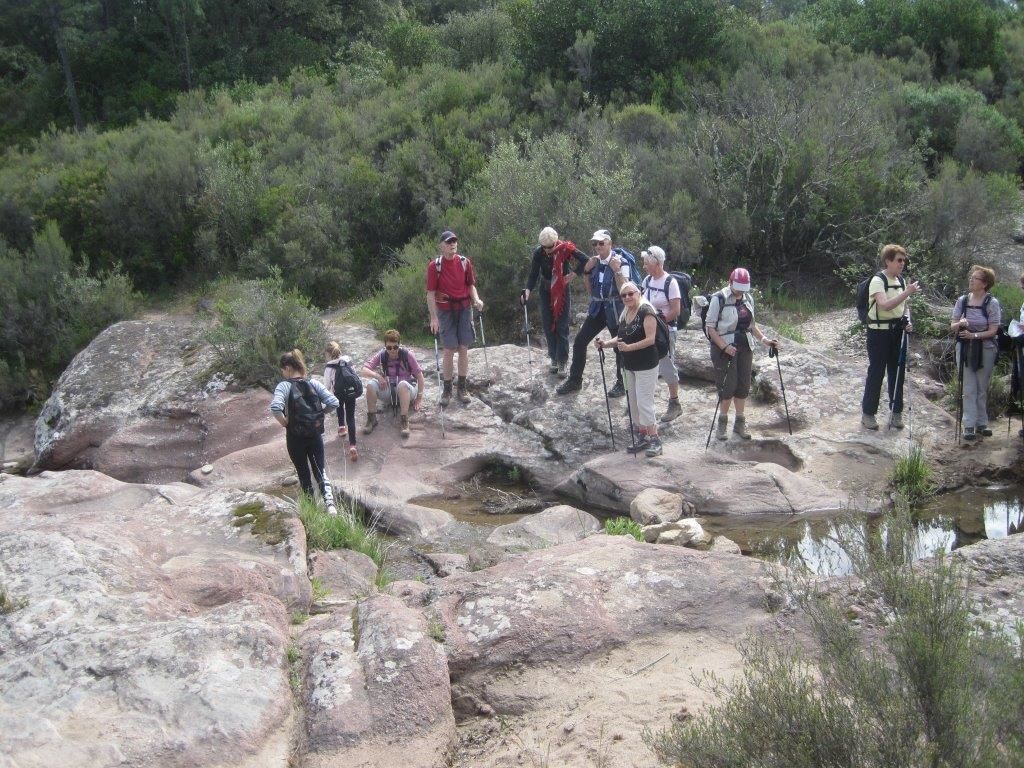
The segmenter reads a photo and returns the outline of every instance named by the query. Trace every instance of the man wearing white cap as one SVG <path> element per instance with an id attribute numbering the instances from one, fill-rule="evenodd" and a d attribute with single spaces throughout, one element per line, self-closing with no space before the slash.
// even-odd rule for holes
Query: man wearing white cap
<path id="1" fill-rule="evenodd" d="M 667 383 L 670 396 L 667 412 L 659 420 L 667 423 L 678 417 L 682 412 L 678 397 L 679 384 L 678 371 L 675 364 L 675 347 L 677 335 L 677 319 L 680 313 L 682 301 L 681 289 L 677 280 L 664 269 L 665 251 L 657 245 L 652 245 L 646 250 L 641 252 L 643 266 L 647 274 L 640 286 L 642 295 L 661 315 L 668 326 L 670 334 L 668 354 L 659 360 L 659 374 Z"/>
<path id="2" fill-rule="evenodd" d="M 618 319 L 624 308 L 619 293 L 619 288 L 630 279 L 629 265 L 619 253 L 613 252 L 612 238 L 608 230 L 596 230 L 591 239 L 594 254 L 587 262 L 583 271 L 590 279 L 591 295 L 587 317 L 578 331 L 573 343 L 573 354 L 568 378 L 556 390 L 556 394 L 567 394 L 581 389 L 588 348 L 593 339 L 606 328 L 613 338 L 617 335 Z M 607 394 L 612 397 L 621 397 L 625 395 L 619 353 L 616 348 L 616 384 Z"/>
<path id="3" fill-rule="evenodd" d="M 538 238 L 539 244 L 533 252 L 530 272 L 526 286 L 521 295 L 521 302 L 525 305 L 539 281 L 541 315 L 550 361 L 550 372 L 565 376 L 569 352 L 568 340 L 571 306 L 568 286 L 573 277 L 581 272 L 589 258 L 570 241 L 559 239 L 557 231 L 549 226 L 541 230 Z"/>

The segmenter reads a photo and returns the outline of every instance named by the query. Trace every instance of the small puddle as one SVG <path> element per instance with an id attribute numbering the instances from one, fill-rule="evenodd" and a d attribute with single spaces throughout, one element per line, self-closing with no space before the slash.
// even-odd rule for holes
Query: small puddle
<path id="1" fill-rule="evenodd" d="M 834 516 L 809 517 L 771 516 L 733 520 L 718 518 L 702 518 L 702 525 L 709 534 L 726 536 L 737 543 L 744 554 L 779 563 L 804 568 L 819 575 L 846 575 L 851 569 L 849 561 L 838 540 L 862 540 L 865 533 L 885 536 L 888 517 L 884 515 L 837 520 Z M 914 514 L 917 558 L 925 558 L 940 552 L 948 552 L 988 538 L 1000 538 L 1024 531 L 1024 488 L 1017 486 L 992 486 L 983 488 L 964 489 L 938 498 L 919 508 Z"/>

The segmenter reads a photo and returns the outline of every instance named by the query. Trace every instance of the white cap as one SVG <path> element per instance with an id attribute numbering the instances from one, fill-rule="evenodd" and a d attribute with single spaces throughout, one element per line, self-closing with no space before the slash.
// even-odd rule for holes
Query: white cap
<path id="1" fill-rule="evenodd" d="M 612 240 L 611 236 L 608 230 L 602 229 L 595 231 L 591 238 L 591 241 L 600 241 L 598 242 L 610 241 Z"/>
<path id="2" fill-rule="evenodd" d="M 641 252 L 641 257 L 646 260 L 656 261 L 660 264 L 664 264 L 666 257 L 665 251 L 661 247 L 654 245 L 648 247 L 648 249 Z"/>
<path id="3" fill-rule="evenodd" d="M 538 241 L 541 246 L 548 247 L 552 247 L 557 243 L 558 237 L 557 231 L 549 226 L 542 229 L 538 237 Z"/>

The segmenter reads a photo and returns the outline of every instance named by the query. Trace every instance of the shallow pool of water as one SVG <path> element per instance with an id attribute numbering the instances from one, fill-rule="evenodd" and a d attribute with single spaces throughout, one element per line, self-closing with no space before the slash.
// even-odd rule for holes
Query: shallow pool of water
<path id="1" fill-rule="evenodd" d="M 854 518 L 773 516 L 741 519 L 703 518 L 702 523 L 708 534 L 725 536 L 736 542 L 744 554 L 803 568 L 822 575 L 841 575 L 850 572 L 850 562 L 838 541 L 863 539 L 866 534 L 885 536 L 888 517 L 883 514 L 874 517 L 863 516 Z M 918 559 L 951 550 L 989 538 L 998 538 L 1017 533 L 1024 529 L 1024 488 L 1017 486 L 992 486 L 962 490 L 934 500 L 914 513 L 915 553 Z"/>

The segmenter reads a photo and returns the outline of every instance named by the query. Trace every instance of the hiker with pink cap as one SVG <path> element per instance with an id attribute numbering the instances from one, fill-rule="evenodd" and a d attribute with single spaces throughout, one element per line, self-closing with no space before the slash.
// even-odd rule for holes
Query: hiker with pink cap
<path id="1" fill-rule="evenodd" d="M 710 342 L 711 359 L 716 372 L 720 410 L 717 421 L 716 438 L 723 441 L 727 439 L 728 416 L 730 405 L 735 404 L 734 434 L 744 440 L 752 438 L 746 428 L 745 401 L 750 392 L 754 339 L 767 346 L 778 348 L 778 340 L 767 338 L 756 325 L 749 270 L 738 266 L 730 275 L 728 286 L 710 297 L 705 323 L 706 332 Z"/>

